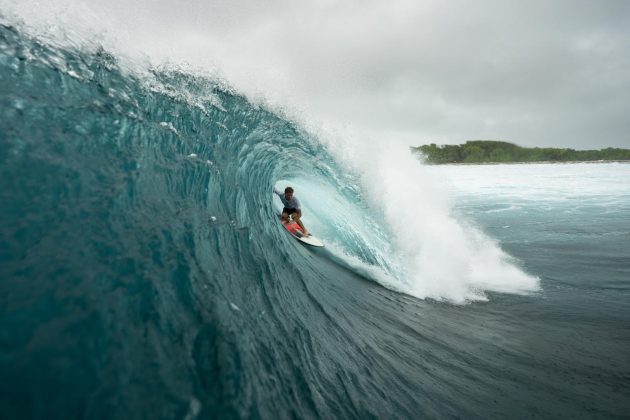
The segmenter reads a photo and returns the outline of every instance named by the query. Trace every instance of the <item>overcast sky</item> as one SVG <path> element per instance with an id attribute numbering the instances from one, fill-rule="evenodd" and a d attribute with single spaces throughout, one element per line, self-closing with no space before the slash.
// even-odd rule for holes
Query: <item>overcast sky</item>
<path id="1" fill-rule="evenodd" d="M 55 10 L 46 2 L 24 1 L 20 5 L 23 18 L 63 16 L 68 26 L 78 19 L 102 32 L 112 44 L 142 52 L 155 59 L 182 62 L 221 72 L 237 90 L 298 109 L 305 118 L 334 126 L 349 126 L 378 141 L 395 141 L 413 145 L 428 143 L 460 143 L 472 139 L 499 139 L 527 146 L 550 146 L 579 148 L 630 147 L 630 1 L 511 1 L 311 1 L 112 0 L 57 0 Z M 0 0 L 5 9 L 9 0 Z"/>

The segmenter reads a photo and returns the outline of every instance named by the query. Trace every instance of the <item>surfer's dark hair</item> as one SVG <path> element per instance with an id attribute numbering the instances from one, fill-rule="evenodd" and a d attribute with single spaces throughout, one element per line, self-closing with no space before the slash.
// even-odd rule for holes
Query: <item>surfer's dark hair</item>
<path id="1" fill-rule="evenodd" d="M 288 186 L 289 187 L 286 187 L 284 191 L 286 193 L 284 194 L 289 193 L 293 193 L 294 191 L 292 187 Z"/>

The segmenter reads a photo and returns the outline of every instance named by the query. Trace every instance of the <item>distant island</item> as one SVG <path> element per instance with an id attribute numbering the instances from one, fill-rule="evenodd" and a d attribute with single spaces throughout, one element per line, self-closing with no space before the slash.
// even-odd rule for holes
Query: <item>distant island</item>
<path id="1" fill-rule="evenodd" d="M 422 155 L 426 162 L 432 164 L 461 163 L 513 163 L 536 162 L 575 162 L 598 161 L 630 161 L 630 149 L 608 148 L 600 150 L 580 150 L 556 148 L 527 148 L 503 141 L 476 140 L 468 141 L 462 145 L 442 145 L 430 144 L 411 148 L 414 153 Z"/>

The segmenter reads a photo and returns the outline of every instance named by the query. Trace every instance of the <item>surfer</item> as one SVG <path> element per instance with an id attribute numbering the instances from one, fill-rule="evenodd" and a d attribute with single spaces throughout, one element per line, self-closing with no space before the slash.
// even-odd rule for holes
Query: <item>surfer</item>
<path id="1" fill-rule="evenodd" d="M 302 229 L 305 237 L 309 235 L 308 231 L 301 220 L 302 215 L 300 202 L 296 196 L 294 196 L 294 192 L 293 187 L 287 186 L 283 193 L 275 188 L 273 189 L 274 193 L 278 195 L 284 206 L 281 217 L 283 221 L 288 221 L 289 217 L 299 225 Z"/>

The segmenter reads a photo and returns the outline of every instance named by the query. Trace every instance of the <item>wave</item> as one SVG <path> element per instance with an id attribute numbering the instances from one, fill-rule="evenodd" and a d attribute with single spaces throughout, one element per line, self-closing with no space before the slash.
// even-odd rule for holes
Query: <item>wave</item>
<path id="1" fill-rule="evenodd" d="M 421 351 L 413 347 L 393 350 L 370 338 L 373 331 L 389 331 L 392 313 L 373 317 L 356 315 L 386 311 L 392 296 L 387 289 L 406 295 L 458 303 L 487 299 L 486 291 L 528 293 L 537 289 L 539 280 L 522 272 L 491 239 L 450 215 L 449 204 L 420 164 L 403 148 L 380 148 L 310 132 L 303 125 L 246 98 L 224 82 L 173 67 L 153 67 L 136 73 L 120 66 L 116 55 L 101 48 L 74 48 L 52 44 L 5 24 L 0 27 L 0 61 L 2 116 L 0 120 L 1 286 L 3 313 L 3 377 L 17 385 L 15 402 L 2 402 L 8 412 L 35 415 L 41 407 L 60 417 L 70 412 L 93 413 L 111 407 L 113 417 L 195 417 L 223 413 L 222 417 L 271 416 L 284 406 L 283 416 L 385 416 L 392 405 L 400 416 L 412 417 L 418 406 L 417 396 L 403 389 L 385 405 L 376 402 L 398 381 L 415 381 L 425 376 L 415 371 L 410 377 L 398 352 Z M 328 245 L 322 252 L 303 247 L 284 232 L 277 219 L 272 187 L 292 184 L 305 207 L 304 222 Z M 373 396 L 374 404 L 338 405 L 339 394 Z M 451 346 L 438 338 L 420 352 L 448 364 L 448 356 L 430 356 L 435 349 Z M 418 337 L 431 333 L 442 321 L 435 319 Z M 355 376 L 369 365 L 378 367 L 377 372 Z M 425 302 L 413 302 L 421 312 Z M 132 392 L 121 397 L 120 388 Z"/>
<path id="2" fill-rule="evenodd" d="M 349 137 L 332 141 L 325 135 L 309 134 L 301 125 L 250 101 L 222 81 L 168 67 L 154 68 L 138 75 L 120 69 L 116 57 L 101 48 L 91 53 L 76 49 L 64 49 L 21 38 L 16 30 L 3 27 L 5 71 L 12 76 L 5 84 L 5 132 L 14 134 L 5 140 L 8 160 L 14 165 L 38 157 L 54 161 L 58 176 L 74 170 L 79 180 L 84 172 L 96 172 L 106 185 L 94 184 L 85 189 L 122 188 L 122 179 L 152 207 L 160 203 L 179 212 L 192 212 L 203 230 L 227 224 L 252 233 L 252 243 L 261 248 L 284 240 L 274 219 L 270 190 L 273 185 L 295 184 L 307 209 L 305 219 L 326 242 L 336 244 L 340 253 L 363 263 L 387 286 L 417 296 L 461 302 L 485 298 L 484 290 L 514 292 L 537 289 L 537 280 L 517 270 L 491 239 L 450 215 L 450 204 L 439 190 L 439 181 L 431 178 L 405 148 L 368 146 Z M 141 204 L 134 212 L 153 218 L 152 212 Z M 493 277 L 501 277 L 494 286 Z"/>

